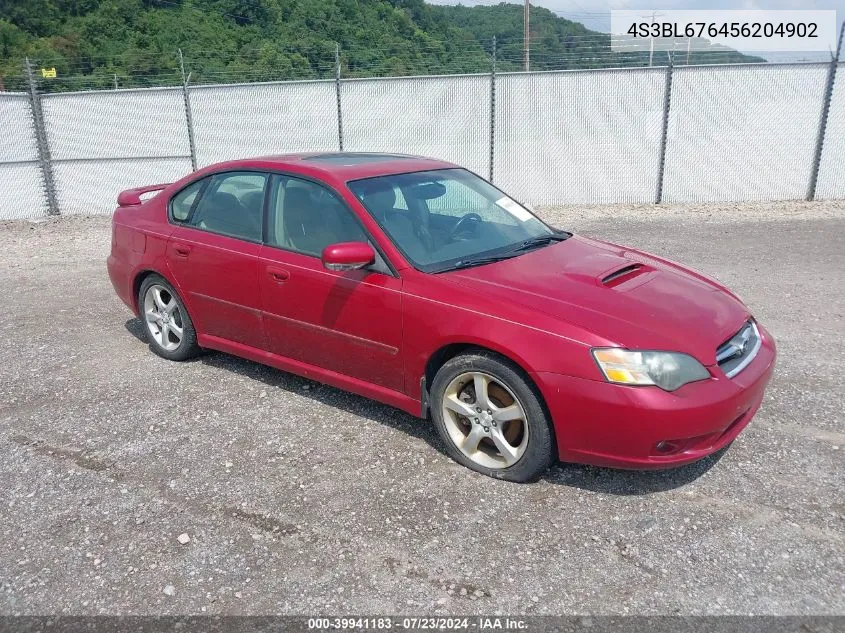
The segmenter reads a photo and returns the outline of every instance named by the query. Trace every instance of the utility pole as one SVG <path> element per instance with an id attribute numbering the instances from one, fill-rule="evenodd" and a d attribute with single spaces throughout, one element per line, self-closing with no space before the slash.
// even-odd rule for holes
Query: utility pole
<path id="1" fill-rule="evenodd" d="M 654 38 L 652 34 L 649 39 L 650 43 L 649 66 L 650 68 L 653 64 L 654 42 Z M 666 14 L 659 14 L 653 11 L 651 17 L 651 23 L 653 26 L 656 17 L 661 17 Z"/>
<path id="2" fill-rule="evenodd" d="M 653 62 L 654 42 L 653 34 L 650 38 L 650 46 L 649 63 L 649 67 L 651 67 Z M 655 21 L 655 13 L 653 10 L 651 18 L 651 24 L 653 25 Z"/>
<path id="3" fill-rule="evenodd" d="M 529 0 L 525 0 L 524 7 L 524 71 L 529 73 L 530 67 L 530 4 Z"/>

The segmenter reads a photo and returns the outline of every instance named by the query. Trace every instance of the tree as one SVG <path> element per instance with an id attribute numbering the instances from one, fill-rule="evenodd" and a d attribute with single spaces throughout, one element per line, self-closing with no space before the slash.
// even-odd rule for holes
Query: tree
<path id="1" fill-rule="evenodd" d="M 490 67 L 490 43 L 494 35 L 499 39 L 498 57 L 501 70 L 519 70 L 522 65 L 522 4 L 468 7 L 430 5 L 421 0 L 25 0 L 0 0 L 0 78 L 20 75 L 23 57 L 29 56 L 44 66 L 55 66 L 59 77 L 45 85 L 54 90 L 112 87 L 116 74 L 121 85 L 166 85 L 180 82 L 176 50 L 182 48 L 193 82 L 215 82 L 334 77 L 336 45 L 340 45 L 344 72 L 357 76 L 487 72 Z M 543 9 L 532 7 L 532 69 L 641 65 L 648 60 L 642 53 L 620 55 L 610 51 L 609 38 Z M 737 53 L 724 61 L 753 61 Z"/>

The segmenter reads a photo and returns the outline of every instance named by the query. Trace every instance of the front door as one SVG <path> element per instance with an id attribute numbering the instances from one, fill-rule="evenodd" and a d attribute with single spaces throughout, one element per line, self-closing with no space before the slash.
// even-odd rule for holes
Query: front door
<path id="1" fill-rule="evenodd" d="M 372 243 L 354 214 L 335 193 L 312 181 L 284 176 L 274 176 L 270 194 L 267 243 L 261 250 L 259 258 L 260 280 L 265 314 L 264 321 L 270 348 L 276 354 L 398 391 L 404 390 L 402 357 L 401 279 L 393 275 L 382 260 L 369 269 L 341 272 L 324 269 L 320 257 L 323 248 L 331 243 L 360 241 Z"/>
<path id="2" fill-rule="evenodd" d="M 174 197 L 169 211 L 176 227 L 169 240 L 167 248 L 168 265 L 179 287 L 199 333 L 261 349 L 267 349 L 261 313 L 258 258 L 261 247 L 263 198 L 269 175 L 256 172 L 227 172 L 212 176 L 190 186 Z M 188 191 L 196 186 L 197 192 Z"/>

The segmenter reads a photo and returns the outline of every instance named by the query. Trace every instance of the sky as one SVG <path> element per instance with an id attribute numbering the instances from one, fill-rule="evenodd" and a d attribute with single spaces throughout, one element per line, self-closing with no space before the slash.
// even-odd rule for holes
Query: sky
<path id="1" fill-rule="evenodd" d="M 546 8 L 568 19 L 582 23 L 590 29 L 609 32 L 609 11 L 613 9 L 624 10 L 641 10 L 648 11 L 664 9 L 833 9 L 837 11 L 837 30 L 845 17 L 845 0 L 609 0 L 605 2 L 599 2 L 588 0 L 532 0 L 531 5 Z M 497 4 L 503 0 L 426 0 L 435 4 L 461 4 L 466 5 L 489 4 Z M 521 4 L 520 0 L 505 0 L 514 3 Z"/>

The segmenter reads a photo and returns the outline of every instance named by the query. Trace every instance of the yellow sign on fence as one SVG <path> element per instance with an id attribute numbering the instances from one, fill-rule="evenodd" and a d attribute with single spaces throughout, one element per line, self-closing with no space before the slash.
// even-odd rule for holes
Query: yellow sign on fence
<path id="1" fill-rule="evenodd" d="M 57 77 L 57 73 L 55 68 L 42 68 L 41 71 L 43 77 L 46 78 L 55 78 Z"/>

